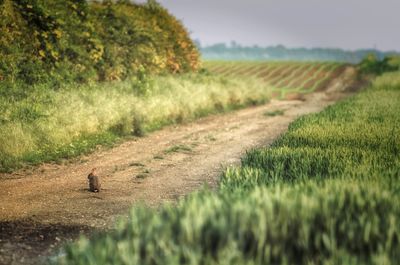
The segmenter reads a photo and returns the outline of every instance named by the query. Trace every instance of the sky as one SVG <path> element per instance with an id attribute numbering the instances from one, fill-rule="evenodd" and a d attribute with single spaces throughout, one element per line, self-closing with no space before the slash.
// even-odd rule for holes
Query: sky
<path id="1" fill-rule="evenodd" d="M 252 45 L 267 46 L 281 44 L 290 47 L 320 47 L 341 48 L 349 50 L 364 48 L 376 48 L 384 51 L 393 50 L 400 51 L 400 0 L 265 0 L 159 0 L 160 3 L 179 19 L 181 20 L 191 33 L 192 38 L 199 39 L 203 46 L 222 42 L 227 43 L 234 41 L 243 45 Z"/>

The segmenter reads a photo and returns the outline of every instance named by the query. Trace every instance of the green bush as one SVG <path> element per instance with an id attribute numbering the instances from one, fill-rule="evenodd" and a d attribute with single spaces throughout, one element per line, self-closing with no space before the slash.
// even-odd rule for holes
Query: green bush
<path id="1" fill-rule="evenodd" d="M 360 62 L 359 67 L 362 73 L 373 74 L 381 75 L 382 74 L 386 72 L 399 71 L 400 71 L 400 56 L 394 55 L 390 56 L 386 56 L 383 60 L 381 60 L 374 54 L 369 54 Z"/>

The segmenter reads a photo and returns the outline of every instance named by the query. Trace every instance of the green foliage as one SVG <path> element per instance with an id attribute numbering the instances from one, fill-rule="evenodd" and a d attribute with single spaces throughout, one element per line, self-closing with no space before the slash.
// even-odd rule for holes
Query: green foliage
<path id="1" fill-rule="evenodd" d="M 82 82 L 123 80 L 129 77 L 133 77 L 144 71 L 148 74 L 170 72 L 184 72 L 196 70 L 199 62 L 198 53 L 185 28 L 160 5 L 152 2 L 142 5 L 130 3 L 129 1 L 88 2 L 83 0 L 55 0 L 51 1 L 43 0 L 5 0 L 1 3 L 0 13 L 1 17 L 0 26 L 0 94 L 15 94 L 15 89 L 24 92 L 29 90 L 32 85 L 48 83 L 50 87 L 59 88 L 64 82 Z"/>
<path id="2" fill-rule="evenodd" d="M 157 210 L 141 207 L 132 209 L 129 219 L 121 222 L 114 231 L 96 236 L 90 240 L 83 238 L 76 243 L 66 247 L 66 256 L 57 262 L 61 264 L 243 264 L 397 264 L 400 257 L 400 180 L 400 161 L 399 157 L 400 137 L 400 119 L 398 115 L 400 108 L 400 74 L 383 75 L 374 82 L 373 87 L 352 98 L 331 107 L 320 113 L 301 118 L 291 125 L 288 132 L 271 147 L 251 151 L 243 158 L 241 167 L 229 168 L 223 175 L 217 192 L 203 191 L 193 194 L 175 206 L 166 205 Z"/>
<path id="3" fill-rule="evenodd" d="M 394 71 L 399 70 L 400 72 L 400 56 L 390 56 L 385 58 L 388 69 L 390 69 L 390 71 Z"/>
<path id="4" fill-rule="evenodd" d="M 387 56 L 382 60 L 380 60 L 377 56 L 373 54 L 369 54 L 360 62 L 359 67 L 362 73 L 375 74 L 380 75 L 386 72 L 396 71 L 400 71 L 400 56 L 397 55 Z"/>

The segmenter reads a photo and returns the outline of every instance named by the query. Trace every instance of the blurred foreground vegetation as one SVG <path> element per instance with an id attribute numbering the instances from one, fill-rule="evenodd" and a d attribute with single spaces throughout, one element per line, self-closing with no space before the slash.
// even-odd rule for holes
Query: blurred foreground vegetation
<path id="1" fill-rule="evenodd" d="M 115 231 L 88 239 L 84 238 L 66 248 L 66 256 L 59 260 L 59 264 L 380 264 L 398 264 L 400 257 L 400 124 L 400 73 L 391 73 L 378 78 L 370 88 L 351 98 L 328 108 L 320 113 L 302 117 L 290 125 L 289 131 L 270 147 L 251 151 L 243 158 L 241 167 L 228 168 L 221 178 L 218 192 L 200 191 L 179 202 L 177 206 L 165 205 L 156 210 L 143 207 L 135 207 L 131 212 L 129 220 L 121 222 Z"/>

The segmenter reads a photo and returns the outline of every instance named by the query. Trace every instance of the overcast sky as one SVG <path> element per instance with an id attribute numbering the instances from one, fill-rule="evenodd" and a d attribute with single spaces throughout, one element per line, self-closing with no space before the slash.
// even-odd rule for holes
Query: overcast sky
<path id="1" fill-rule="evenodd" d="M 202 44 L 210 44 L 222 42 L 228 43 L 233 40 L 239 43 L 247 45 L 257 44 L 263 46 L 281 44 L 291 47 L 337 47 L 346 49 L 375 48 L 383 50 L 400 50 L 400 0 L 264 0 L 158 0 L 162 5 L 166 7 L 177 17 L 181 20 L 191 33 L 193 38 L 200 40 Z"/>

